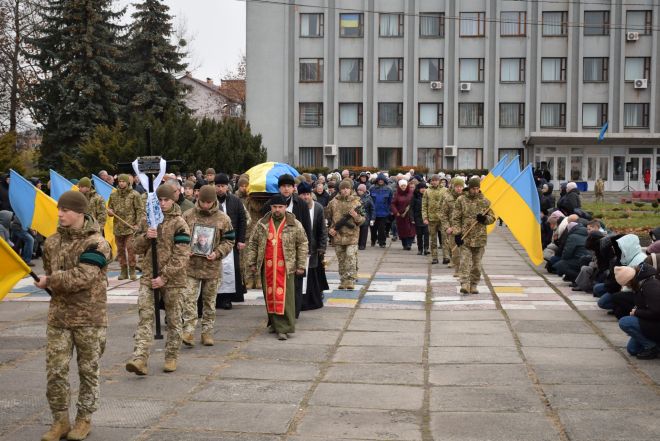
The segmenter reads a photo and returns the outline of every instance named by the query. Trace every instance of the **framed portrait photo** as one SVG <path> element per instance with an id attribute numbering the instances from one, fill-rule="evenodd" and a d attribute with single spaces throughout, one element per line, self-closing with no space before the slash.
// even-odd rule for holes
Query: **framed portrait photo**
<path id="1" fill-rule="evenodd" d="M 213 247 L 216 231 L 214 227 L 205 226 L 203 225 L 195 224 L 192 232 L 191 251 L 193 255 L 206 256 L 210 255 L 213 251 Z"/>

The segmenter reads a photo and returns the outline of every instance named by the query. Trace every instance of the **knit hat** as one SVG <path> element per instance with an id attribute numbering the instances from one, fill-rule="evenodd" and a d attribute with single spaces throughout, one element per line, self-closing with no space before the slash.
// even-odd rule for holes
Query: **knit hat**
<path id="1" fill-rule="evenodd" d="M 118 178 L 118 181 L 123 181 L 129 184 L 130 184 L 130 176 L 127 174 L 120 174 Z"/>
<path id="2" fill-rule="evenodd" d="M 284 185 L 290 185 L 295 186 L 295 181 L 292 175 L 288 174 L 282 174 L 278 179 L 278 187 L 280 187 Z"/>
<path id="3" fill-rule="evenodd" d="M 216 192 L 214 187 L 210 185 L 206 185 L 202 186 L 199 193 L 199 197 L 198 197 L 201 202 L 212 202 L 216 200 L 217 199 Z"/>
<path id="4" fill-rule="evenodd" d="M 345 189 L 352 189 L 353 187 L 352 181 L 349 179 L 345 179 L 340 182 L 339 187 L 340 190 Z"/>
<path id="5" fill-rule="evenodd" d="M 165 184 L 161 185 L 157 188 L 156 193 L 158 198 L 165 198 L 173 200 L 175 200 L 175 194 L 176 190 L 173 186 Z"/>
<path id="6" fill-rule="evenodd" d="M 215 175 L 214 182 L 217 185 L 228 185 L 229 183 L 229 178 L 227 174 L 223 173 L 219 173 Z"/>
<path id="7" fill-rule="evenodd" d="M 569 192 L 575 189 L 577 189 L 577 184 L 574 182 L 569 182 L 566 186 L 566 191 Z"/>
<path id="8" fill-rule="evenodd" d="M 184 184 L 184 188 L 189 189 L 194 189 L 195 187 L 195 183 L 191 181 L 186 181 Z"/>
<path id="9" fill-rule="evenodd" d="M 58 200 L 57 205 L 58 209 L 67 209 L 79 213 L 86 213 L 88 206 L 88 201 L 86 197 L 81 193 L 77 191 L 67 191 L 62 194 Z"/>
<path id="10" fill-rule="evenodd" d="M 626 266 L 618 266 L 614 268 L 615 280 L 619 285 L 624 286 L 628 284 L 634 278 L 636 273 L 634 268 Z"/>
<path id="11" fill-rule="evenodd" d="M 417 190 L 419 190 L 423 188 L 427 188 L 427 184 L 425 182 L 421 182 L 417 184 L 416 189 Z"/>
<path id="12" fill-rule="evenodd" d="M 469 189 L 476 188 L 480 188 L 481 181 L 480 180 L 478 177 L 472 177 L 468 182 L 468 187 Z"/>
<path id="13" fill-rule="evenodd" d="M 408 184 L 408 180 L 404 179 L 402 179 L 398 181 L 398 186 L 400 187 L 405 185 L 406 187 Z"/>
<path id="14" fill-rule="evenodd" d="M 297 191 L 299 195 L 300 194 L 312 193 L 312 186 L 305 182 L 301 182 L 297 187 Z"/>
<path id="15" fill-rule="evenodd" d="M 281 205 L 288 206 L 289 204 L 288 198 L 287 198 L 280 194 L 277 194 L 271 198 L 270 203 L 271 206 L 276 205 Z"/>
<path id="16" fill-rule="evenodd" d="M 88 177 L 84 177 L 79 180 L 77 185 L 79 188 L 82 187 L 91 188 L 91 181 Z"/>
<path id="17" fill-rule="evenodd" d="M 548 221 L 552 220 L 550 219 L 557 220 L 558 220 L 564 217 L 564 214 L 559 210 L 554 210 L 556 211 L 552 212 L 548 218 Z"/>
<path id="18" fill-rule="evenodd" d="M 215 175 L 216 173 L 216 171 L 212 168 L 207 168 L 205 174 L 206 175 L 212 174 Z"/>
<path id="19" fill-rule="evenodd" d="M 248 179 L 244 177 L 240 177 L 238 181 L 238 187 L 243 187 L 241 186 L 249 185 L 249 179 Z"/>
<path id="20" fill-rule="evenodd" d="M 438 181 L 440 180 L 440 176 L 437 174 L 433 174 L 430 178 L 429 182 L 430 181 Z"/>

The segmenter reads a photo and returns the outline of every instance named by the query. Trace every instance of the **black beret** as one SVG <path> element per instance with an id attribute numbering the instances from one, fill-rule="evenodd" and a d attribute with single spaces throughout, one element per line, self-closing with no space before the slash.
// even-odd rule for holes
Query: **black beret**
<path id="1" fill-rule="evenodd" d="M 215 175 L 215 177 L 214 181 L 216 185 L 222 184 L 227 185 L 229 184 L 229 178 L 227 174 L 223 173 L 219 173 Z"/>

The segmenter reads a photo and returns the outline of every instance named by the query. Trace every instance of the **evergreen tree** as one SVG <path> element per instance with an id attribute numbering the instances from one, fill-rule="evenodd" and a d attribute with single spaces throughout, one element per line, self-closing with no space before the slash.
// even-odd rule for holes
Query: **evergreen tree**
<path id="1" fill-rule="evenodd" d="M 170 41 L 174 32 L 172 24 L 172 17 L 169 13 L 169 7 L 156 0 L 145 0 L 135 5 L 136 11 L 132 14 L 133 22 L 130 28 L 127 61 L 130 74 L 127 78 L 127 94 L 129 98 L 127 111 L 131 113 L 148 113 L 161 117 L 168 108 L 172 108 L 178 111 L 185 109 L 182 100 L 184 89 L 176 80 L 175 75 L 185 69 L 186 65 L 183 61 L 185 54 L 180 50 L 186 43 L 181 40 L 176 47 Z"/>
<path id="2" fill-rule="evenodd" d="M 41 148 L 40 166 L 44 169 L 53 168 L 66 172 L 75 171 L 80 152 L 80 144 L 90 136 L 97 125 L 114 125 L 121 112 L 118 82 L 120 70 L 119 49 L 122 27 L 116 24 L 123 12 L 112 12 L 112 0 L 52 0 L 43 6 L 40 11 L 42 21 L 41 36 L 30 41 L 36 50 L 35 58 L 46 76 L 35 87 L 35 109 L 43 126 L 43 139 Z"/>

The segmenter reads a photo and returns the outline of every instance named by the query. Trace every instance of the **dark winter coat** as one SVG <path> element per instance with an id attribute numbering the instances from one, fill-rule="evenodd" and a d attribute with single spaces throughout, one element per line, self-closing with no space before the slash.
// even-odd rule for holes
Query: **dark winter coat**
<path id="1" fill-rule="evenodd" d="M 576 208 L 581 208 L 581 201 L 580 197 L 579 190 L 575 189 L 568 192 L 559 200 L 558 207 L 566 216 L 573 214 Z"/>
<path id="2" fill-rule="evenodd" d="M 413 214 L 413 219 L 416 226 L 424 226 L 422 209 L 423 199 L 423 195 L 420 191 L 416 189 L 413 194 L 413 198 L 411 204 L 411 210 Z"/>
<path id="3" fill-rule="evenodd" d="M 312 193 L 316 198 L 316 202 L 318 202 L 322 207 L 326 207 L 330 200 L 330 196 L 328 192 L 324 190 L 323 193 L 319 194 L 316 192 Z"/>
<path id="4" fill-rule="evenodd" d="M 414 237 L 416 233 L 415 228 L 412 222 L 413 218 L 410 206 L 413 198 L 413 187 L 409 187 L 405 190 L 401 190 L 399 187 L 391 203 L 391 211 L 395 217 L 399 238 L 409 238 Z"/>
<path id="5" fill-rule="evenodd" d="M 650 265 L 642 264 L 639 272 L 636 277 L 636 281 L 639 287 L 634 293 L 634 300 L 636 308 L 635 316 L 639 318 L 640 326 L 643 334 L 648 338 L 660 343 L 660 281 L 656 277 L 656 269 Z"/>
<path id="6" fill-rule="evenodd" d="M 4 178 L 0 183 L 0 210 L 13 211 L 9 198 L 9 185 Z"/>
<path id="7" fill-rule="evenodd" d="M 371 220 L 375 219 L 374 214 L 375 207 L 369 191 L 367 191 L 360 197 L 363 208 L 365 212 L 365 220 L 362 225 L 368 225 Z"/>
<path id="8" fill-rule="evenodd" d="M 373 185 L 370 190 L 370 194 L 374 204 L 374 214 L 376 218 L 384 218 L 390 216 L 390 208 L 393 196 L 392 191 L 387 185 L 387 180 L 383 174 L 378 175 L 377 182 L 382 179 L 385 183 L 384 185 Z"/>
<path id="9" fill-rule="evenodd" d="M 585 227 L 579 224 L 570 231 L 568 233 L 565 244 L 562 251 L 560 263 L 561 261 L 572 268 L 580 269 L 582 257 L 590 256 L 590 252 L 586 249 L 585 245 L 587 238 L 587 231 Z"/>
<path id="10" fill-rule="evenodd" d="M 556 200 L 553 194 L 553 185 L 548 183 L 548 191 L 541 194 L 540 198 L 540 202 L 541 210 L 544 214 L 548 215 L 552 212 L 555 207 Z"/>
<path id="11" fill-rule="evenodd" d="M 318 254 L 325 254 L 327 248 L 328 232 L 325 220 L 323 207 L 317 202 L 314 203 L 313 218 L 313 224 L 311 238 L 309 242 L 309 253 L 310 255 L 309 268 L 317 268 L 319 261 Z"/>

